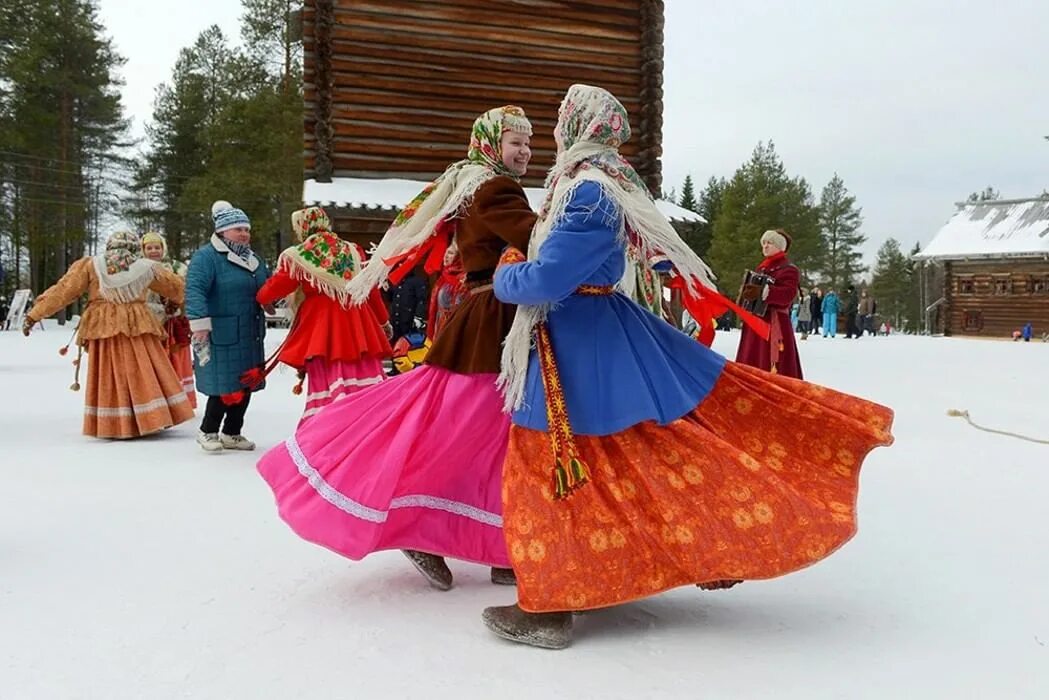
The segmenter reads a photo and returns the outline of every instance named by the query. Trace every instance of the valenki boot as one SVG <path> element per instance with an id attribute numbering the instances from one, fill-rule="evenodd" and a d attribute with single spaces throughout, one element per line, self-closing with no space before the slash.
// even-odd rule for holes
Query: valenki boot
<path id="1" fill-rule="evenodd" d="M 427 580 L 432 587 L 442 591 L 450 590 L 453 583 L 453 577 L 443 558 L 432 554 L 411 550 L 401 550 L 415 567 Z"/>
<path id="2" fill-rule="evenodd" d="M 483 623 L 498 636 L 510 641 L 546 649 L 564 649 L 572 642 L 572 614 L 568 612 L 530 613 L 523 611 L 516 604 L 511 606 L 491 607 L 485 609 L 482 616 Z"/>
<path id="3" fill-rule="evenodd" d="M 516 586 L 517 581 L 513 569 L 507 568 L 499 568 L 493 567 L 491 570 L 491 582 L 496 585 Z"/>

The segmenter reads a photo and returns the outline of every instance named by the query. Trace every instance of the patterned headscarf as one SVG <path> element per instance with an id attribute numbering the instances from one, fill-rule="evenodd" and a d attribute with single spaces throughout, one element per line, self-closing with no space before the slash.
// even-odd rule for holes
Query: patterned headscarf
<path id="1" fill-rule="evenodd" d="M 301 243 L 282 252 L 278 261 L 278 271 L 284 271 L 299 282 L 308 282 L 324 294 L 339 301 L 344 306 L 348 304 L 349 293 L 345 285 L 360 272 L 363 266 L 363 258 L 359 247 L 341 238 L 331 230 L 331 222 L 325 211 L 319 207 L 310 207 L 293 213 L 291 217 L 293 228 Z M 298 306 L 299 299 L 291 301 L 293 309 Z"/>
<path id="2" fill-rule="evenodd" d="M 165 239 L 161 234 L 151 231 L 144 234 L 141 238 L 141 243 L 143 252 L 143 256 L 145 256 L 145 247 L 149 244 L 157 243 L 161 245 L 163 250 L 162 257 L 162 261 L 166 261 L 168 258 L 168 247 Z"/>
<path id="3" fill-rule="evenodd" d="M 297 240 L 304 241 L 311 235 L 319 232 L 332 230 L 332 225 L 329 217 L 323 208 L 314 206 L 295 211 L 291 216 L 293 230 Z"/>
<path id="4" fill-rule="evenodd" d="M 548 174 L 546 181 L 546 196 L 539 212 L 540 219 L 546 218 L 550 211 L 558 181 L 564 176 L 575 177 L 580 171 L 595 168 L 605 173 L 627 191 L 639 191 L 649 194 L 646 185 L 631 164 L 619 154 L 618 148 L 630 139 L 631 131 L 626 110 L 622 103 L 610 93 L 600 88 L 577 84 L 570 87 L 561 105 L 556 130 L 560 147 L 555 165 Z"/>
<path id="5" fill-rule="evenodd" d="M 364 272 L 355 278 L 349 287 L 354 303 L 362 303 L 375 287 L 387 283 L 393 259 L 403 259 L 426 244 L 445 221 L 461 214 L 463 208 L 480 186 L 496 176 L 503 175 L 519 180 L 519 176 L 502 163 L 501 136 L 508 131 L 530 135 L 533 129 L 522 108 L 510 105 L 486 111 L 476 119 L 473 125 L 466 158 L 449 165 L 442 175 L 428 185 L 403 208 L 380 242 Z"/>
<path id="6" fill-rule="evenodd" d="M 166 269 L 184 277 L 187 271 L 187 266 L 183 263 L 172 259 L 170 255 L 170 251 L 165 237 L 161 233 L 151 231 L 144 234 L 141 238 L 143 253 L 143 257 L 145 257 L 145 247 L 151 243 L 158 243 L 162 245 L 163 251 L 162 260 L 158 263 Z"/>
<path id="7" fill-rule="evenodd" d="M 93 257 L 100 293 L 105 299 L 115 302 L 130 302 L 138 299 L 155 277 L 153 262 L 142 257 L 142 245 L 138 235 L 129 231 L 120 231 L 110 235 L 107 239 L 104 252 Z"/>
<path id="8" fill-rule="evenodd" d="M 615 221 L 603 222 L 619 230 L 624 245 L 641 261 L 668 260 L 691 290 L 700 285 L 714 289 L 713 276 L 706 264 L 685 244 L 656 205 L 648 189 L 632 165 L 618 153 L 618 148 L 629 139 L 631 132 L 625 108 L 619 100 L 602 88 L 578 84 L 569 88 L 560 106 L 555 136 L 559 144 L 558 158 L 546 179 L 546 195 L 529 245 L 528 260 L 536 260 L 540 248 L 562 218 L 576 186 L 586 181 L 597 181 L 616 213 Z M 504 343 L 499 384 L 506 394 L 505 408 L 509 411 L 520 407 L 523 399 L 533 328 L 547 319 L 550 305 L 524 305 L 518 307 L 512 328 Z M 629 260 L 619 289 L 627 291 L 636 286 L 635 271 Z"/>
<path id="9" fill-rule="evenodd" d="M 103 255 L 105 262 L 105 270 L 108 275 L 115 275 L 128 270 L 134 262 L 142 257 L 142 244 L 138 236 L 130 231 L 119 231 L 110 235 L 107 239 Z"/>

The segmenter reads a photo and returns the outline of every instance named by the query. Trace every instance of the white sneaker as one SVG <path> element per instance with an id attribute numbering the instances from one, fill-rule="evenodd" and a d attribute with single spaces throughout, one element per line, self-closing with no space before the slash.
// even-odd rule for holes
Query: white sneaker
<path id="1" fill-rule="evenodd" d="M 248 451 L 255 450 L 256 444 L 241 435 L 232 436 L 224 434 L 220 434 L 221 445 L 224 449 Z"/>
<path id="2" fill-rule="evenodd" d="M 199 432 L 196 440 L 205 452 L 218 452 L 223 450 L 223 443 L 220 439 L 218 433 L 207 433 Z"/>

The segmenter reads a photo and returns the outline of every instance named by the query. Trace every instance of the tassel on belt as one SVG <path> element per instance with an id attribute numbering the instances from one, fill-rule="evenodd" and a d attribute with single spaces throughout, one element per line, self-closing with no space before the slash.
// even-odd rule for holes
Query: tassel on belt
<path id="1" fill-rule="evenodd" d="M 588 465 L 580 458 L 567 412 L 567 405 L 551 341 L 548 325 L 544 322 L 538 325 L 536 331 L 536 346 L 546 399 L 546 409 L 549 435 L 554 456 L 553 477 L 553 491 L 555 499 L 563 499 L 591 480 Z M 574 293 L 581 296 L 610 296 L 616 293 L 613 285 L 581 285 Z"/>

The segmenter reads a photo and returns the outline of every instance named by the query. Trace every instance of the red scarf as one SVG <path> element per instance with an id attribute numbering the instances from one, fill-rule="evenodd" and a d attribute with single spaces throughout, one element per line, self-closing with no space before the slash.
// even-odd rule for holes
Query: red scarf
<path id="1" fill-rule="evenodd" d="M 789 263 L 786 252 L 778 252 L 765 258 L 757 267 L 757 271 L 765 272 Z"/>

